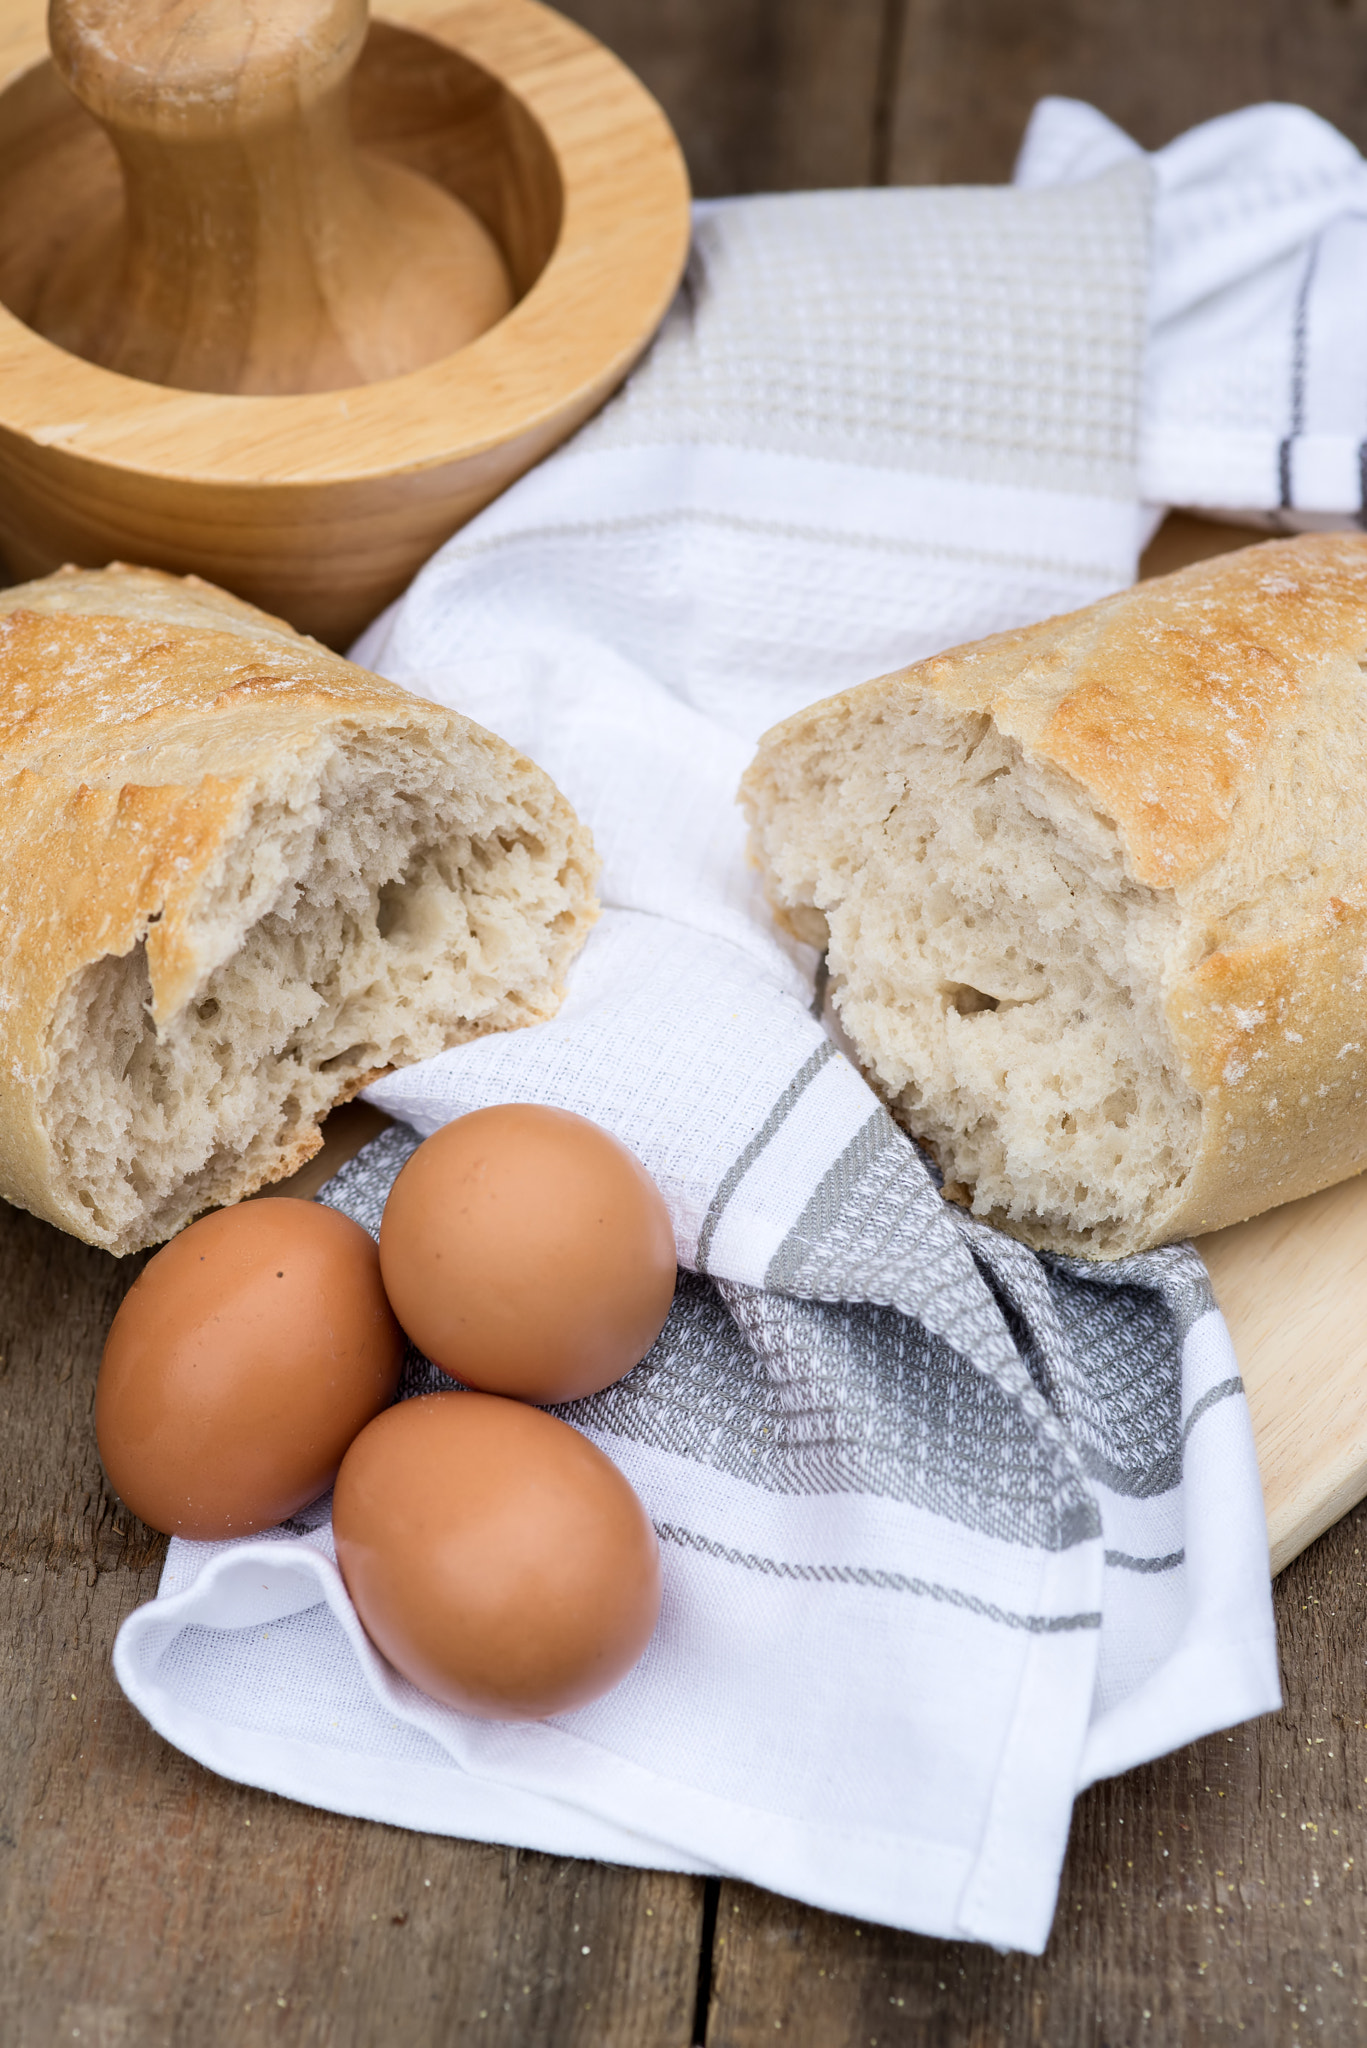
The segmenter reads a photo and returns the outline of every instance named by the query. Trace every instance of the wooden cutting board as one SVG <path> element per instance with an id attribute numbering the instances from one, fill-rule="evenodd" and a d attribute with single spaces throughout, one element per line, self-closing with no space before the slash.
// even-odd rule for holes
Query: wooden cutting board
<path id="1" fill-rule="evenodd" d="M 1231 1330 L 1251 1409 L 1268 1519 L 1272 1573 L 1276 1573 L 1367 1493 L 1367 1181 L 1365 1175 L 1197 1241 Z M 325 1128 L 325 1149 L 290 1181 L 261 1191 L 308 1196 L 389 1121 L 375 1110 L 356 1102 L 332 1113 Z"/>
<path id="2" fill-rule="evenodd" d="M 1367 1176 L 1360 1177 L 1198 1240 L 1239 1358 L 1251 1409 L 1269 1527 L 1272 1572 L 1276 1573 L 1367 1493 Z"/>

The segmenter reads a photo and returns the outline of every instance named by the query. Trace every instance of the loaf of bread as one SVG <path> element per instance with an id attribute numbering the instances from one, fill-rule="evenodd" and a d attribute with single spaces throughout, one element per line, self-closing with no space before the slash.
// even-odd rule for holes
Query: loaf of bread
<path id="1" fill-rule="evenodd" d="M 1261 545 L 1182 570 L 1069 615 L 957 649 L 837 696 L 789 719 L 765 736 L 743 786 L 756 854 L 780 917 L 800 936 L 827 949 L 834 1004 L 867 1074 L 899 1120 L 939 1158 L 947 1193 L 1038 1247 L 1106 1259 L 1241 1219 L 1359 1172 L 1367 1158 L 1367 539 L 1335 533 Z"/>
<path id="2" fill-rule="evenodd" d="M 319 1148 L 318 1118 L 383 1070 L 555 1012 L 566 967 L 596 915 L 592 842 L 546 774 L 485 729 L 382 681 L 199 579 L 120 567 L 62 573 L 0 593 L 0 1195 L 118 1254 L 167 1237 L 199 1212 L 290 1173 Z"/>

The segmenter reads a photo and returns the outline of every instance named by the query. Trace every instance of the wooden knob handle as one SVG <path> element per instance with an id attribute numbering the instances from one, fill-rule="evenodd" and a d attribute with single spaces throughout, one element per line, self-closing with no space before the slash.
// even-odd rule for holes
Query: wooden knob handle
<path id="1" fill-rule="evenodd" d="M 348 81 L 368 28 L 366 0 L 222 0 L 50 0 L 49 39 L 58 70 L 87 108 L 114 131 L 140 131 L 171 141 L 231 141 L 255 128 L 294 125 L 303 111 L 335 97 Z"/>
<path id="2" fill-rule="evenodd" d="M 496 322 L 513 302 L 508 272 L 496 244 L 469 209 L 426 179 L 354 148 L 347 117 L 347 88 L 367 27 L 366 0 L 51 0 L 49 29 L 54 61 L 71 90 L 106 129 L 120 158 L 126 191 L 123 230 L 112 245 L 103 230 L 68 248 L 46 279 L 32 322 L 46 337 L 105 366 L 148 381 L 208 392 L 279 393 L 331 389 L 399 375 L 454 351 Z"/>

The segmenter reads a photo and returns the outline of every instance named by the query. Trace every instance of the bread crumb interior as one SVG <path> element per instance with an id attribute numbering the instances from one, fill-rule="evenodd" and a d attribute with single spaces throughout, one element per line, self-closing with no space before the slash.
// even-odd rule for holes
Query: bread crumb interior
<path id="1" fill-rule="evenodd" d="M 1172 1200 L 1195 1160 L 1200 1103 L 1179 1073 L 1161 1002 L 1166 970 L 1176 939 L 1178 906 L 1127 876 L 1115 829 L 1065 775 L 1031 760 L 989 721 L 924 697 L 852 725 L 832 744 L 829 732 L 786 750 L 755 791 L 759 837 L 779 898 L 804 936 L 827 941 L 832 994 L 844 1028 L 895 1116 L 934 1150 L 951 1191 L 983 1218 L 1009 1222 L 1028 1239 L 1103 1257 Z"/>
<path id="2" fill-rule="evenodd" d="M 565 829 L 541 826 L 516 801 L 453 786 L 451 767 L 419 733 L 352 734 L 325 753 L 309 790 L 259 804 L 196 918 L 209 959 L 192 999 L 157 1027 L 145 944 L 85 967 L 71 982 L 56 1020 L 43 1121 L 62 1173 L 89 1216 L 92 1237 L 118 1251 L 166 1237 L 203 1210 L 289 1171 L 317 1149 L 317 1120 L 379 1071 L 547 1014 L 583 921 L 589 881 L 567 858 Z"/>

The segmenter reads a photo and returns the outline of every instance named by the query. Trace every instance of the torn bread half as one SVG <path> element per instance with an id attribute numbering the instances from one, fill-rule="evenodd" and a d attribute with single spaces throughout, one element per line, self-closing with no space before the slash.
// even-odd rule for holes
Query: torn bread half
<path id="1" fill-rule="evenodd" d="M 465 718 L 390 685 L 198 578 L 120 567 L 66 571 L 0 593 L 0 1195 L 118 1254 L 165 1239 L 206 1207 L 229 1203 L 299 1167 L 320 1145 L 319 1117 L 383 1070 L 555 1013 L 567 967 L 596 915 L 592 840 L 547 775 L 503 741 Z"/>
<path id="2" fill-rule="evenodd" d="M 1359 1172 L 1367 1153 L 1367 538 L 1329 534 L 1258 545 L 1150 582 L 1075 613 L 948 652 L 814 706 L 768 732 L 743 783 L 754 849 L 780 916 L 799 936 L 827 949 L 835 1007 L 867 1073 L 897 1118 L 939 1158 L 949 1193 L 1036 1246 L 1105 1259 L 1234 1222 Z"/>

